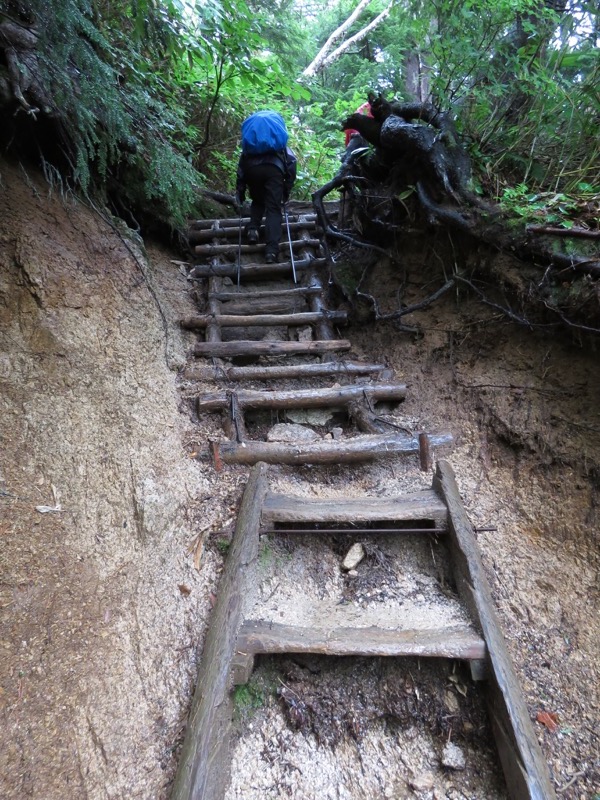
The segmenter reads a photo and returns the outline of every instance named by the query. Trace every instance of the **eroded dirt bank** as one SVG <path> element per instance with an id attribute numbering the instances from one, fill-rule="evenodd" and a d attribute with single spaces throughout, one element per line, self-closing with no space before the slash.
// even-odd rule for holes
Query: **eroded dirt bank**
<path id="1" fill-rule="evenodd" d="M 3 164 L 0 235 L 0 525 L 1 536 L 0 793 L 5 798 L 167 798 L 196 671 L 196 663 L 222 559 L 214 532 L 230 525 L 248 471 L 231 467 L 217 475 L 208 464 L 189 458 L 220 426 L 217 417 L 195 426 L 180 398 L 189 389 L 177 377 L 194 337 L 180 334 L 177 319 L 193 310 L 186 279 L 167 250 L 148 246 L 148 252 L 90 209 L 48 193 L 45 183 Z M 509 326 L 463 299 L 458 305 L 449 298 L 419 317 L 425 336 L 411 339 L 384 325 L 350 331 L 356 357 L 385 358 L 410 388 L 398 415 L 406 425 L 453 432 L 457 444 L 447 453 L 474 524 L 498 529 L 478 535 L 487 571 L 533 719 L 541 709 L 558 715 L 558 730 L 536 726 L 556 784 L 565 798 L 592 798 L 600 791 L 598 729 L 600 671 L 598 553 L 600 450 L 600 383 L 596 353 Z M 334 491 L 391 491 L 406 470 L 392 464 L 331 471 L 326 478 Z M 255 712 L 254 729 L 289 737 L 275 696 Z M 392 797 L 432 796 L 403 784 Z M 380 753 L 383 771 L 393 768 L 394 751 Z M 205 531 L 210 535 L 200 558 L 194 540 Z M 314 743 L 308 734 L 304 758 L 314 762 Z M 256 751 L 255 772 L 270 755 Z M 359 780 L 349 797 L 362 797 Z"/>

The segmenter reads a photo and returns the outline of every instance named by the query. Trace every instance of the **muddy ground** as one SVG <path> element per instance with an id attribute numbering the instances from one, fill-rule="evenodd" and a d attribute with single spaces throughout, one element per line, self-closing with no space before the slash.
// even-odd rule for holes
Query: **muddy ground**
<path id="1" fill-rule="evenodd" d="M 194 310 L 189 283 L 174 251 L 146 242 L 72 198 L 59 196 L 32 174 L 3 163 L 0 228 L 0 611 L 0 795 L 4 798 L 167 799 L 176 766 L 208 616 L 216 595 L 224 548 L 219 531 L 231 529 L 248 470 L 232 466 L 217 474 L 209 463 L 191 456 L 221 429 L 217 417 L 195 421 L 185 398 L 191 388 L 180 377 L 195 336 L 179 331 L 178 319 Z M 456 443 L 447 453 L 474 525 L 498 529 L 478 534 L 486 571 L 533 720 L 542 710 L 556 715 L 556 730 L 534 723 L 560 797 L 589 800 L 600 793 L 598 725 L 600 676 L 599 589 L 600 377 L 593 345 L 518 328 L 465 297 L 456 295 L 413 317 L 422 327 L 422 337 L 401 333 L 388 324 L 346 330 L 355 357 L 385 360 L 410 387 L 398 416 L 411 427 L 452 432 Z M 434 797 L 429 773 L 439 756 L 441 730 L 415 745 L 414 762 L 402 765 L 398 742 L 419 739 L 409 726 L 378 728 L 376 707 L 371 728 L 337 742 L 319 740 L 313 727 L 294 726 L 281 696 L 266 689 L 238 711 L 264 742 L 281 742 L 258 753 L 245 766 L 257 774 L 293 745 L 298 752 L 285 784 L 259 788 L 264 797 L 307 797 Z M 407 480 L 430 483 L 414 463 L 397 459 L 352 469 L 272 471 L 275 483 L 323 481 L 336 492 L 394 492 Z M 378 682 L 383 667 L 365 663 L 335 678 L 341 688 Z M 355 777 L 341 788 L 332 753 L 343 745 L 358 758 Z M 435 789 L 438 797 L 495 798 L 491 787 Z M 394 298 L 393 274 L 382 265 L 380 276 Z M 427 276 L 413 275 L 410 288 L 416 298 Z M 320 765 L 314 777 L 297 778 L 307 764 Z M 278 675 L 298 681 L 297 668 L 287 665 Z M 403 685 L 397 672 L 388 685 Z"/>

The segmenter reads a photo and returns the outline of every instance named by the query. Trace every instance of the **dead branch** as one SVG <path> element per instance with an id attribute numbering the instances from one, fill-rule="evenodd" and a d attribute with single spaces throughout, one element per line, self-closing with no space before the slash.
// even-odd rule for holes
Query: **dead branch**
<path id="1" fill-rule="evenodd" d="M 542 235 L 547 234 L 555 236 L 589 238 L 596 239 L 600 238 L 600 230 L 592 230 L 580 227 L 564 228 L 551 226 L 529 225 L 526 228 L 527 233 L 533 233 Z"/>
<path id="2" fill-rule="evenodd" d="M 394 312 L 387 314 L 379 315 L 378 320 L 389 320 L 398 319 L 404 316 L 429 307 L 431 305 L 448 291 L 455 286 L 456 282 L 454 278 L 451 278 L 433 294 L 421 301 Z"/>

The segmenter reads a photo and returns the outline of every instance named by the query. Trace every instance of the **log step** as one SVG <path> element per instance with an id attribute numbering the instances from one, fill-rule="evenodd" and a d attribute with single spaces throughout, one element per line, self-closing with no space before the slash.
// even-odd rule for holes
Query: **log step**
<path id="1" fill-rule="evenodd" d="M 447 507 L 433 489 L 402 495 L 394 498 L 378 497 L 343 497 L 332 500 L 318 500 L 268 492 L 263 506 L 262 517 L 262 525 L 291 522 L 312 523 L 397 522 L 432 522 L 436 528 L 446 528 L 448 519 Z"/>
<path id="2" fill-rule="evenodd" d="M 480 660 L 486 656 L 485 642 L 471 626 L 462 624 L 434 629 L 402 629 L 392 630 L 375 627 L 351 628 L 304 627 L 260 620 L 247 621 L 242 624 L 236 646 L 236 653 L 244 657 L 250 654 L 308 653 L 338 656 L 399 656 L 453 658 L 467 660 Z"/>
<path id="3" fill-rule="evenodd" d="M 211 230 L 218 231 L 228 228 L 239 228 L 241 222 L 242 228 L 250 222 L 250 216 L 245 216 L 241 218 L 237 217 L 220 219 L 216 220 L 206 220 L 202 219 L 191 222 L 189 229 L 194 231 L 201 230 Z M 290 223 L 299 221 L 303 223 L 315 222 L 317 218 L 316 213 L 298 214 L 294 214 L 288 211 L 288 216 Z"/>
<path id="4" fill-rule="evenodd" d="M 288 365 L 233 367 L 235 366 L 213 367 L 196 366 L 186 369 L 185 376 L 186 380 L 213 381 L 230 381 L 289 379 L 299 378 L 322 377 L 330 375 L 347 376 L 365 375 L 383 373 L 387 370 L 386 365 L 355 362 L 349 362 L 331 361 L 333 362 Z"/>
<path id="5" fill-rule="evenodd" d="M 258 280 L 266 276 L 280 275 L 284 274 L 288 277 L 292 275 L 292 266 L 291 261 L 283 261 L 272 264 L 256 263 L 241 264 L 239 271 L 240 277 L 244 279 L 254 279 Z M 224 264 L 207 264 L 195 266 L 190 273 L 191 277 L 196 279 L 212 277 L 223 277 L 238 278 L 238 266 L 234 262 Z M 325 265 L 327 259 L 321 258 L 304 257 L 294 262 L 296 274 L 300 275 L 308 269 Z"/>
<path id="6" fill-rule="evenodd" d="M 347 313 L 342 311 L 331 311 L 325 310 L 321 312 L 302 312 L 287 314 L 207 314 L 186 318 L 179 321 L 182 328 L 191 330 L 204 329 L 210 324 L 215 324 L 221 327 L 261 327 L 284 326 L 303 326 L 326 321 L 342 324 L 347 323 Z"/>
<path id="7" fill-rule="evenodd" d="M 198 245 L 194 247 L 195 254 L 207 257 L 224 255 L 235 256 L 239 253 L 244 254 L 251 254 L 265 251 L 266 244 L 245 244 L 229 243 L 227 244 L 208 244 Z M 306 247 L 319 248 L 321 244 L 320 238 L 308 238 L 306 239 L 292 240 L 292 247 L 294 250 Z M 289 242 L 285 242 L 279 247 L 289 248 Z"/>
<path id="8" fill-rule="evenodd" d="M 345 386 L 332 388 L 277 391 L 235 390 L 235 396 L 239 407 L 243 409 L 258 409 L 315 408 L 333 406 L 343 406 L 355 399 L 367 398 L 371 402 L 386 400 L 404 400 L 407 387 L 403 384 L 352 384 Z M 230 406 L 231 392 L 222 391 L 202 394 L 197 399 L 197 413 L 219 410 Z"/>
<path id="9" fill-rule="evenodd" d="M 229 239 L 238 239 L 240 229 L 239 220 L 235 220 L 235 224 L 217 228 L 191 229 L 188 234 L 188 240 L 191 246 L 205 242 L 209 242 L 218 237 Z M 289 225 L 291 231 L 306 230 L 314 231 L 318 227 L 315 219 L 308 221 L 290 221 Z M 242 229 L 246 225 L 242 223 Z M 244 235 L 242 230 L 242 237 Z"/>
<path id="10" fill-rule="evenodd" d="M 228 292 L 222 291 L 208 293 L 208 299 L 215 299 L 221 301 L 257 300 L 270 299 L 276 297 L 287 297 L 316 295 L 320 294 L 323 290 L 321 286 L 300 286 L 293 288 L 286 288 L 257 291 L 232 291 Z"/>
<path id="11" fill-rule="evenodd" d="M 200 357 L 216 357 L 220 358 L 242 356 L 279 356 L 322 353 L 336 351 L 346 351 L 351 349 L 351 343 L 346 340 L 334 340 L 301 342 L 279 341 L 261 341 L 241 340 L 229 342 L 201 342 L 194 345 L 193 354 Z"/>
<path id="12" fill-rule="evenodd" d="M 395 434 L 359 436 L 343 440 L 328 440 L 290 445 L 274 442 L 246 441 L 240 444 L 230 441 L 211 443 L 212 452 L 216 465 L 220 462 L 252 465 L 262 461 L 269 464 L 310 464 L 353 463 L 377 459 L 395 454 L 406 454 L 419 452 L 419 441 L 417 437 Z M 453 438 L 449 433 L 436 436 L 429 436 L 430 445 L 434 446 L 450 444 Z"/>

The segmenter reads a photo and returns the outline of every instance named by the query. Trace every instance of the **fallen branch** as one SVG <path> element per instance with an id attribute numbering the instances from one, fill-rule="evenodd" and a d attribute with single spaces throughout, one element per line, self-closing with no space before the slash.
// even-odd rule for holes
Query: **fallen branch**
<path id="1" fill-rule="evenodd" d="M 592 230 L 580 227 L 564 228 L 552 226 L 530 225 L 525 228 L 528 233 L 533 233 L 542 235 L 545 234 L 568 237 L 596 238 L 600 238 L 600 230 Z"/>
<path id="2" fill-rule="evenodd" d="M 453 287 L 454 287 L 456 282 L 454 278 L 451 278 L 442 286 L 431 295 L 420 302 L 413 304 L 395 312 L 388 314 L 381 315 L 377 318 L 380 320 L 391 320 L 401 318 L 401 317 L 429 307 L 433 303 Z"/>

